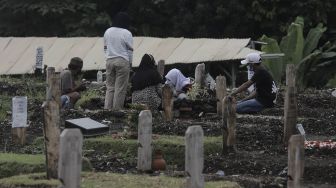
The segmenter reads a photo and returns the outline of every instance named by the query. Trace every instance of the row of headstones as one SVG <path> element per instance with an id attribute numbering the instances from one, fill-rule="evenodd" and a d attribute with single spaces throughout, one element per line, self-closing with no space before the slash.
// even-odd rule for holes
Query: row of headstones
<path id="1" fill-rule="evenodd" d="M 185 169 L 187 176 L 187 188 L 199 188 L 204 187 L 204 178 L 202 173 L 203 171 L 204 156 L 203 139 L 204 135 L 201 126 L 189 126 L 186 132 L 185 139 Z M 139 116 L 138 133 L 138 140 L 139 144 L 138 149 L 138 156 L 137 169 L 141 171 L 146 171 L 151 169 L 152 159 L 152 114 L 148 109 L 140 112 Z M 288 145 L 288 176 L 287 187 L 292 188 L 297 188 L 301 187 L 303 177 L 304 163 L 304 135 L 292 135 L 289 140 Z M 235 122 L 229 119 L 227 121 L 229 126 L 227 131 L 228 135 L 223 134 L 223 153 L 231 147 L 235 148 L 235 126 L 234 128 Z M 224 102 L 225 106 L 228 106 L 228 110 L 225 110 L 224 113 L 232 113 L 232 101 L 228 97 Z M 233 133 L 230 137 L 230 132 Z"/>
<path id="2" fill-rule="evenodd" d="M 290 177 L 288 181 L 288 187 L 301 187 L 300 183 L 303 177 L 304 161 L 304 135 L 295 135 L 297 122 L 297 102 L 296 75 L 296 67 L 292 64 L 288 64 L 286 68 L 286 88 L 284 110 L 284 134 L 283 141 L 285 146 L 288 146 L 288 176 Z M 236 150 L 236 126 L 235 99 L 226 97 L 226 80 L 224 76 L 217 76 L 216 81 L 217 115 L 222 116 L 223 130 L 223 153 L 226 153 L 230 149 Z M 165 114 L 166 121 L 171 121 L 173 118 L 172 111 L 173 107 L 172 96 L 172 92 L 169 86 L 164 86 L 163 91 L 163 107 Z M 195 75 L 195 82 L 201 86 L 205 83 L 205 67 L 203 63 L 196 66 Z M 160 62 L 158 68 L 159 72 L 163 75 L 164 69 L 164 62 Z"/>
<path id="3" fill-rule="evenodd" d="M 60 136 L 60 149 L 58 165 L 58 176 L 64 188 L 80 187 L 80 178 L 82 155 L 83 137 L 81 131 L 78 129 L 65 129 Z M 201 126 L 189 126 L 186 132 L 185 139 L 186 150 L 185 148 L 185 170 L 187 175 L 186 184 L 188 188 L 204 188 L 204 178 L 202 174 L 204 157 L 203 156 L 203 139 L 204 135 Z M 142 172 L 147 171 L 152 169 L 152 114 L 148 109 L 140 112 L 139 116 L 138 133 L 138 154 L 137 169 Z"/>
<path id="4" fill-rule="evenodd" d="M 80 187 L 80 175 L 81 169 L 83 137 L 79 129 L 65 129 L 60 136 L 60 150 L 58 166 L 58 177 L 65 188 L 76 187 Z M 189 126 L 185 135 L 185 159 L 186 185 L 187 188 L 204 188 L 204 183 L 203 169 L 204 161 L 204 146 L 203 142 L 204 136 L 201 126 Z M 139 113 L 138 134 L 138 140 L 137 169 L 140 171 L 147 171 L 152 169 L 152 113 L 148 110 L 144 110 Z M 304 140 L 302 135 L 293 135 L 290 139 L 288 153 L 288 180 L 287 187 L 300 187 L 303 175 L 304 151 L 303 145 Z"/>

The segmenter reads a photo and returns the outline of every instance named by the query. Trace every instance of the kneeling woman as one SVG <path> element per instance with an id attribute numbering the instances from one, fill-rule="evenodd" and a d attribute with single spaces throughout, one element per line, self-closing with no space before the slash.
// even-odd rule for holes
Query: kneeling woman
<path id="1" fill-rule="evenodd" d="M 155 65 L 155 61 L 152 55 L 148 54 L 145 54 L 142 58 L 138 69 L 131 80 L 132 88 L 131 86 L 132 98 L 132 103 L 144 104 L 148 106 L 150 110 L 157 110 L 161 103 L 161 88 L 162 78 L 158 71 L 157 70 Z"/>
<path id="2" fill-rule="evenodd" d="M 166 84 L 170 85 L 174 92 L 174 96 L 178 99 L 186 99 L 187 97 L 186 93 L 192 88 L 191 80 L 190 79 L 185 77 L 181 72 L 181 71 L 175 68 L 171 70 L 170 70 L 165 77 L 166 79 Z"/>

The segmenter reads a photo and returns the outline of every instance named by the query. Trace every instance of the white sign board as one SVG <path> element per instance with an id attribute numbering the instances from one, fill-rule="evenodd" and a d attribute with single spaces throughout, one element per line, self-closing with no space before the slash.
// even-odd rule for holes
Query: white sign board
<path id="1" fill-rule="evenodd" d="M 27 120 L 27 97 L 25 96 L 17 96 L 12 98 L 12 128 L 23 127 L 28 127 Z"/>

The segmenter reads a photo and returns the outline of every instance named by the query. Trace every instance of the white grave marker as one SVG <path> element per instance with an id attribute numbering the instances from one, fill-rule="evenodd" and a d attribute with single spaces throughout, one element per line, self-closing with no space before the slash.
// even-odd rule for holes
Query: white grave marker
<path id="1" fill-rule="evenodd" d="M 39 69 L 43 70 L 43 49 L 42 47 L 38 47 L 36 50 L 36 64 L 35 66 L 37 66 L 34 68 Z"/>
<path id="2" fill-rule="evenodd" d="M 27 120 L 27 96 L 17 96 L 12 98 L 12 128 L 24 127 L 28 127 Z"/>

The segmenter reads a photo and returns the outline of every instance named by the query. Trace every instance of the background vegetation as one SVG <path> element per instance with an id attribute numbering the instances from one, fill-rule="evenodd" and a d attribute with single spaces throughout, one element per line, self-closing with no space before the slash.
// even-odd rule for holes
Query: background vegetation
<path id="1" fill-rule="evenodd" d="M 270 37 L 281 36 L 285 33 L 287 28 L 296 16 L 302 15 L 305 20 L 305 26 L 310 27 L 314 26 L 320 22 L 329 27 L 335 28 L 336 23 L 331 23 L 336 7 L 336 1 L 332 0 L 298 0 L 294 1 L 286 0 L 173 0 L 0 0 L 0 36 L 58 36 L 62 37 L 71 36 L 102 36 L 105 29 L 111 25 L 111 18 L 119 11 L 125 11 L 129 13 L 132 19 L 132 26 L 131 30 L 135 36 L 186 37 L 250 37 L 257 39 L 265 33 Z"/>

